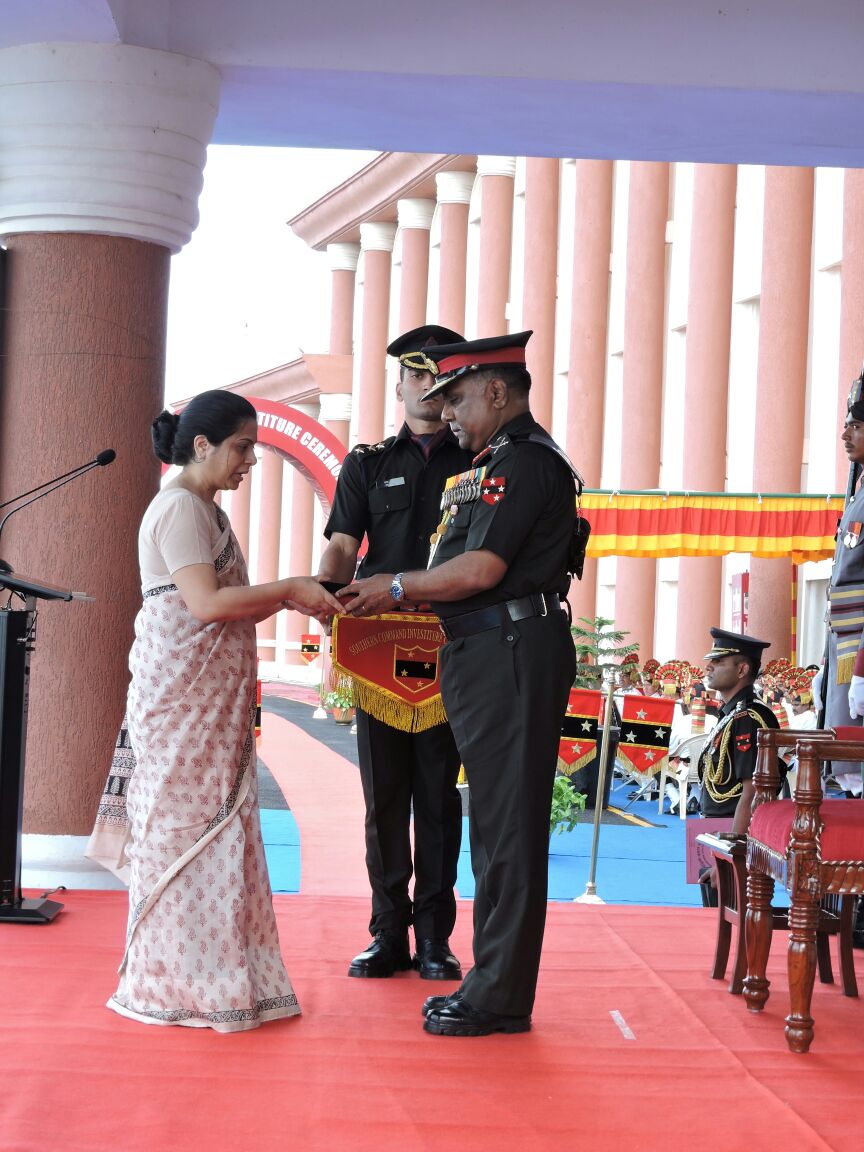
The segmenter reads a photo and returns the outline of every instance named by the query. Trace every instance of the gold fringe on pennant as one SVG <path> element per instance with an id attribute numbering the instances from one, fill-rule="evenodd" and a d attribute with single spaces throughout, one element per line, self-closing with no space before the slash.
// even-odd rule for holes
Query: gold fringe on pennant
<path id="1" fill-rule="evenodd" d="M 847 684 L 851 683 L 857 651 L 855 653 L 839 656 L 837 662 L 836 684 Z"/>
<path id="2" fill-rule="evenodd" d="M 592 761 L 599 754 L 595 743 L 590 752 L 569 763 L 563 758 L 559 756 L 557 760 L 557 771 L 561 774 L 570 777 L 577 771 Z"/>
<path id="3" fill-rule="evenodd" d="M 467 777 L 465 769 L 464 764 L 460 764 L 459 775 L 458 773 L 457 784 L 467 784 Z"/>
<path id="4" fill-rule="evenodd" d="M 381 687 L 348 675 L 334 664 L 331 668 L 330 682 L 332 690 L 351 689 L 356 705 L 379 721 L 404 732 L 421 732 L 445 722 L 447 718 L 445 709 L 440 694 L 416 704 L 409 704 L 394 693 Z"/>
<path id="5" fill-rule="evenodd" d="M 626 751 L 619 746 L 618 753 L 622 759 L 631 765 L 631 770 L 646 781 L 651 777 L 658 775 L 668 764 L 669 756 L 665 755 L 647 768 L 648 769 L 644 769 L 639 766 L 627 756 Z"/>

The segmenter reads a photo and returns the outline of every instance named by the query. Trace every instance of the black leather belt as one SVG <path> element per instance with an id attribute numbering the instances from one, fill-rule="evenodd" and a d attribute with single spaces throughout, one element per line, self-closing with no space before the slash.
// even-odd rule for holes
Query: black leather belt
<path id="1" fill-rule="evenodd" d="M 543 617 L 562 608 L 558 593 L 537 593 L 493 605 L 489 607 L 440 620 L 441 627 L 449 640 L 457 639 L 495 628 L 512 621 L 517 621 L 532 617 Z"/>

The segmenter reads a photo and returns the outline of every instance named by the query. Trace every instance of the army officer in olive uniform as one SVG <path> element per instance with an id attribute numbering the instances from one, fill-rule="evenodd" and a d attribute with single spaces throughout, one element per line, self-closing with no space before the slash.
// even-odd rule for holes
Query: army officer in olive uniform
<path id="1" fill-rule="evenodd" d="M 456 786 L 460 760 L 449 726 L 445 723 L 417 733 L 405 733 L 357 709 L 358 756 L 365 803 L 366 864 L 372 891 L 371 944 L 350 963 L 348 974 L 355 977 L 389 977 L 412 966 L 407 930 L 413 924 L 416 949 L 414 964 L 424 979 L 459 979 L 462 970 L 448 943 L 456 918 L 455 884 L 462 825 L 461 798 Z M 466 467 L 471 459 L 441 419 L 441 402 L 429 405 L 420 400 L 433 381 L 420 355 L 424 345 L 462 338 L 450 329 L 429 325 L 404 334 L 388 346 L 388 353 L 399 358 L 400 374 L 396 397 L 404 403 L 405 421 L 398 434 L 375 445 L 357 445 L 344 460 L 325 534 L 329 541 L 320 561 L 318 579 L 343 585 L 353 579 L 360 544 L 366 536 L 369 548 L 359 567 L 361 576 L 425 565 L 430 535 L 437 524 L 440 495 L 447 477 Z M 412 807 L 414 820 L 414 851 L 412 855 L 410 832 Z M 413 899 L 408 889 L 414 872 Z"/>
<path id="2" fill-rule="evenodd" d="M 576 668 L 575 652 L 561 599 L 568 589 L 576 514 L 574 473 L 565 456 L 529 413 L 530 377 L 524 367 L 528 333 L 424 350 L 439 370 L 427 401 L 445 395 L 443 414 L 462 445 L 477 453 L 470 468 L 448 481 L 428 570 L 377 576 L 348 588 L 347 612 L 379 612 L 391 598 L 432 602 L 448 638 L 441 656 L 442 695 L 468 778 L 471 795 L 470 821 L 472 860 L 475 877 L 473 966 L 454 995 L 429 998 L 424 1006 L 425 1030 L 439 1035 L 476 1036 L 497 1032 L 524 1032 L 530 1028 L 546 916 L 550 806 L 562 721 Z"/>

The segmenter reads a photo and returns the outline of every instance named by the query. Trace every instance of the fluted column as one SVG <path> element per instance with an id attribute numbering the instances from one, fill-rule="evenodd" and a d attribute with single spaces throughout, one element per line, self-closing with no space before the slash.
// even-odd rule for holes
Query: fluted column
<path id="1" fill-rule="evenodd" d="M 0 136 L 3 140 L 3 179 L 0 183 L 0 231 L 8 246 L 3 384 L 0 400 L 0 500 L 30 488 L 111 446 L 118 455 L 110 469 L 96 471 L 16 515 L 3 533 L 3 555 L 17 570 L 93 593 L 96 603 L 51 604 L 41 609 L 31 677 L 25 807 L 25 831 L 82 835 L 90 830 L 124 709 L 133 621 L 141 602 L 136 540 L 142 513 L 158 489 L 159 467 L 150 447 L 149 424 L 163 405 L 165 338 L 170 254 L 187 242 L 195 226 L 204 160 L 218 104 L 219 75 L 211 66 L 181 56 L 118 44 L 38 44 L 0 50 Z"/>
<path id="2" fill-rule="evenodd" d="M 522 327 L 534 331 L 527 349 L 527 366 L 532 378 L 531 407 L 535 419 L 547 429 L 551 429 L 553 406 L 555 331 L 560 170 L 560 160 L 529 157 L 526 161 L 524 277 Z"/>
<path id="3" fill-rule="evenodd" d="M 690 491 L 721 491 L 725 488 L 727 405 L 731 325 L 732 286 L 737 168 L 733 165 L 697 164 L 694 173 L 685 372 L 683 486 Z M 682 557 L 679 562 L 676 656 L 698 664 L 705 651 L 710 626 L 722 626 L 722 559 L 710 557 Z M 699 435 L 709 412 L 713 435 Z"/>
<path id="4" fill-rule="evenodd" d="M 366 223 L 360 225 L 364 270 L 362 341 L 360 352 L 358 406 L 359 415 L 358 440 L 362 443 L 376 443 L 383 437 L 385 409 L 385 371 L 390 299 L 391 263 L 396 227 L 394 223 Z"/>
<path id="5" fill-rule="evenodd" d="M 299 470 L 294 468 L 291 481 L 291 539 L 288 569 L 282 573 L 287 576 L 300 576 L 312 574 L 315 495 L 312 487 Z M 286 642 L 299 645 L 301 634 L 321 631 L 319 623 L 290 610 L 286 615 L 285 626 Z M 286 663 L 290 665 L 306 665 L 299 654 L 299 647 L 286 651 Z M 313 418 L 318 418 L 317 406 L 309 404 L 293 404 L 294 408 Z"/>
<path id="6" fill-rule="evenodd" d="M 280 576 L 280 549 L 282 498 L 283 460 L 274 450 L 264 448 L 261 459 L 261 485 L 259 510 L 258 537 L 257 582 L 262 583 L 277 580 Z M 277 617 L 273 615 L 257 625 L 259 659 L 270 661 L 275 660 L 275 646 Z"/>
<path id="7" fill-rule="evenodd" d="M 843 223 L 839 344 L 839 380 L 836 436 L 836 491 L 845 492 L 850 467 L 839 437 L 845 421 L 847 400 L 852 381 L 860 374 L 864 360 L 864 169 L 846 169 L 844 176 Z"/>
<path id="8" fill-rule="evenodd" d="M 799 493 L 803 450 L 809 322 L 814 181 L 812 168 L 766 167 L 762 273 L 755 422 L 758 432 L 754 466 L 755 491 Z M 791 561 L 752 558 L 750 566 L 748 632 L 773 644 L 767 658 L 789 656 L 791 641 Z"/>
<path id="9" fill-rule="evenodd" d="M 609 161 L 579 160 L 576 164 L 575 221 L 573 257 L 573 280 L 570 333 L 566 452 L 585 478 L 586 487 L 598 488 L 601 480 L 604 406 L 612 228 L 613 163 Z M 574 618 L 596 616 L 597 560 L 586 559 L 582 580 L 572 586 L 568 597 Z"/>
<path id="10" fill-rule="evenodd" d="M 507 333 L 506 308 L 510 294 L 510 275 L 512 240 L 514 183 L 516 161 L 514 157 L 478 156 L 477 171 L 481 181 L 481 204 L 477 338 L 498 336 Z"/>
<path id="11" fill-rule="evenodd" d="M 437 200 L 439 205 L 440 249 L 438 315 L 438 323 L 457 332 L 464 332 L 465 321 L 468 224 L 470 201 L 475 179 L 474 172 L 440 172 L 436 177 Z"/>
<path id="12" fill-rule="evenodd" d="M 633 162 L 630 167 L 624 327 L 622 448 L 621 489 L 651 489 L 659 485 L 665 311 L 665 232 L 668 213 L 669 169 L 667 163 Z M 649 559 L 617 559 L 615 610 L 616 627 L 630 633 L 629 641 L 639 643 L 642 658 L 653 652 L 656 581 L 656 561 Z"/>
<path id="13" fill-rule="evenodd" d="M 360 252 L 360 246 L 353 243 L 332 243 L 327 245 L 327 253 L 332 274 L 331 285 L 331 318 L 329 348 L 330 353 L 351 355 L 353 351 L 353 329 L 356 273 Z"/>

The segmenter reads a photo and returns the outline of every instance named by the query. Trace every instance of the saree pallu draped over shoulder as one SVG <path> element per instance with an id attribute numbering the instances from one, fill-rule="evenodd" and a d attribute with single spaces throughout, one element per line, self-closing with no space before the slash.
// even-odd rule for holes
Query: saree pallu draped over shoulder
<path id="1" fill-rule="evenodd" d="M 147 1023 L 208 1027 L 224 1032 L 247 1030 L 269 1020 L 298 1014 L 300 1009 L 281 957 L 260 828 L 254 735 L 256 666 L 255 626 L 251 619 L 201 624 L 189 611 L 174 584 L 145 588 L 143 605 L 136 620 L 126 718 L 87 853 L 126 879 L 130 887 L 130 911 L 119 986 L 107 1005 L 120 1014 Z M 220 586 L 248 585 L 246 566 L 229 526 L 219 512 L 221 533 L 212 558 Z"/>

